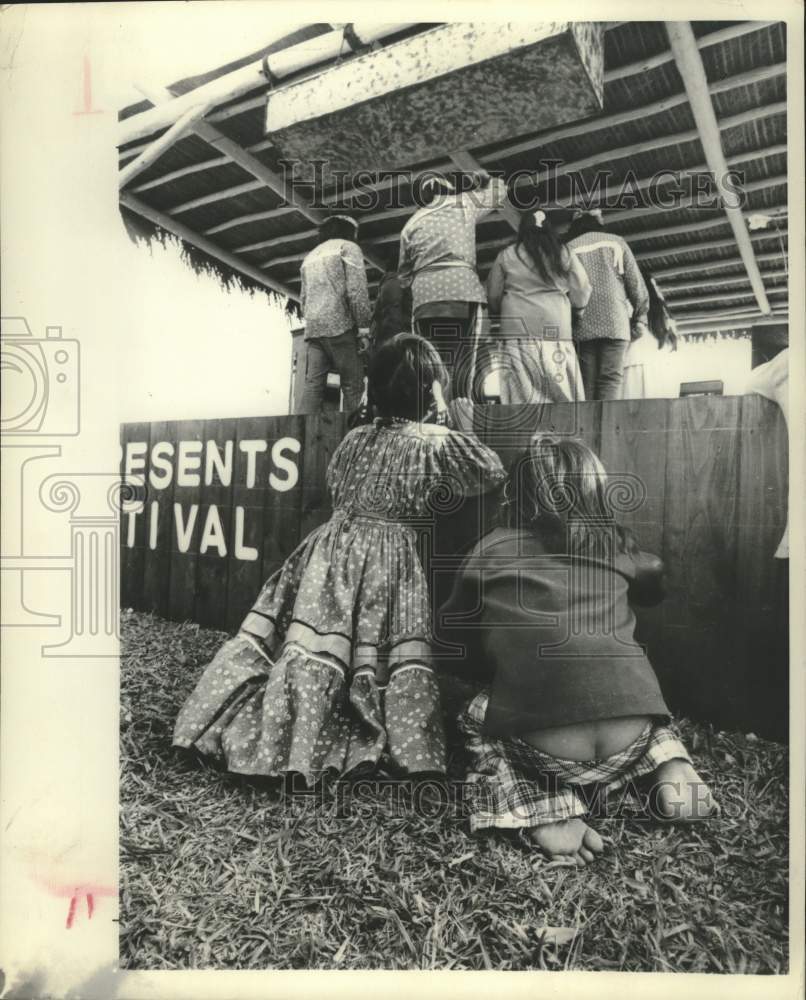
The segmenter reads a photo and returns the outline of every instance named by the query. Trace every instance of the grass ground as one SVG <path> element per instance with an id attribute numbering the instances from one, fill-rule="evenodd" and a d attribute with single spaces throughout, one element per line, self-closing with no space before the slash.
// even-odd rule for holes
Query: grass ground
<path id="1" fill-rule="evenodd" d="M 224 635 L 126 611 L 121 676 L 121 966 L 134 969 L 225 968 L 591 970 L 777 973 L 787 970 L 787 753 L 781 745 L 684 721 L 679 726 L 702 776 L 711 784 L 724 810 L 720 819 L 681 830 L 636 819 L 602 821 L 597 827 L 610 841 L 606 855 L 588 869 L 547 862 L 512 836 L 472 837 L 457 810 L 431 809 L 432 817 L 396 807 L 388 795 L 362 796 L 360 808 L 336 810 L 312 799 L 289 801 L 275 785 L 237 778 L 171 749 L 172 726 L 179 707 Z M 449 682 L 443 694 L 451 718 L 462 693 Z M 461 759 L 455 749 L 450 776 L 461 779 Z"/>

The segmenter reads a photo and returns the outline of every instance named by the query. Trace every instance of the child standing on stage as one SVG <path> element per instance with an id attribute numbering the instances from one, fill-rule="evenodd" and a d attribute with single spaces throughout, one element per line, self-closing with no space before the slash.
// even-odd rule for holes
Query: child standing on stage
<path id="1" fill-rule="evenodd" d="M 417 549 L 414 524 L 430 518 L 436 493 L 479 494 L 502 483 L 506 475 L 496 454 L 471 435 L 445 426 L 444 395 L 448 377 L 436 349 L 415 334 L 399 334 L 378 349 L 369 366 L 368 401 L 373 422 L 351 430 L 334 453 L 326 476 L 334 510 L 331 519 L 311 533 L 266 583 L 236 637 L 227 641 L 207 668 L 177 718 L 174 745 L 195 748 L 222 760 L 233 773 L 276 776 L 299 773 L 310 783 L 326 772 L 339 777 L 383 763 L 399 774 L 445 771 L 445 745 L 438 687 L 431 666 L 431 613 L 428 587 Z"/>
<path id="2" fill-rule="evenodd" d="M 635 619 L 629 603 L 654 604 L 662 597 L 660 559 L 640 552 L 631 535 L 612 520 L 608 507 L 608 479 L 599 458 L 579 440 L 538 435 L 514 466 L 509 484 L 514 526 L 490 531 L 468 556 L 442 614 L 445 638 L 453 618 L 466 652 L 464 668 L 492 686 L 475 697 L 459 719 L 471 760 L 471 829 L 519 828 L 551 858 L 567 856 L 584 865 L 604 848 L 600 835 L 583 821 L 596 792 L 623 789 L 641 779 L 651 782 L 651 811 L 665 819 L 695 819 L 709 816 L 715 807 L 709 791 L 692 766 L 687 750 L 669 726 L 669 713 L 651 664 L 634 638 Z"/>

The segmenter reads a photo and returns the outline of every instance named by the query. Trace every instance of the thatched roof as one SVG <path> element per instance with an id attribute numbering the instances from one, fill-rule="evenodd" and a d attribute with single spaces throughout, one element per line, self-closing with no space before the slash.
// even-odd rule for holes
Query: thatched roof
<path id="1" fill-rule="evenodd" d="M 787 316 L 786 27 L 780 22 L 694 22 L 692 26 L 707 85 L 705 91 L 717 120 L 721 151 L 729 167 L 744 173 L 742 210 L 749 239 L 743 248 L 722 204 L 707 208 L 683 204 L 669 209 L 625 202 L 605 212 L 609 228 L 625 236 L 642 265 L 652 272 L 683 332 L 746 327 L 770 308 L 769 316 Z M 282 152 L 265 133 L 267 93 L 338 68 L 370 51 L 349 25 L 335 54 L 271 81 L 257 74 L 249 88 L 205 109 L 202 119 L 190 117 L 183 133 L 121 189 L 121 204 L 129 224 L 147 237 L 166 229 L 186 242 L 191 260 L 243 285 L 294 297 L 298 294 L 300 261 L 316 243 L 317 210 L 311 207 L 311 189 L 303 184 L 283 185 Z M 535 131 L 524 120 L 505 140 L 467 150 L 481 167 L 511 177 L 519 171 L 534 171 L 539 161 L 558 160 L 563 164 L 553 186 L 545 176 L 520 188 L 545 202 L 560 230 L 570 219 L 571 174 L 590 188 L 598 170 L 609 169 L 608 194 L 629 182 L 645 202 L 652 176 L 660 171 L 705 172 L 711 159 L 701 120 L 692 108 L 691 81 L 682 79 L 664 22 L 623 22 L 604 26 L 604 109 L 585 120 Z M 325 189 L 322 209 L 343 208 L 362 219 L 361 238 L 372 288 L 384 269 L 396 266 L 399 233 L 415 204 L 407 184 L 393 190 L 380 184 L 381 203 L 365 209 L 349 191 L 338 201 Z M 234 79 L 261 60 L 270 73 L 278 58 L 306 39 L 323 53 L 330 51 L 333 25 L 312 26 L 203 77 L 179 82 L 154 98 L 209 93 L 210 81 Z M 141 134 L 119 146 L 121 169 L 133 163 L 166 133 L 167 116 L 150 127 L 151 102 L 145 101 L 120 113 L 127 126 L 142 122 Z M 483 275 L 501 247 L 512 239 L 511 221 L 496 213 L 483 220 L 478 231 L 478 260 Z M 429 24 L 396 25 L 372 42 L 371 50 L 384 49 L 435 28 Z M 449 148 L 434 148 L 431 159 L 406 165 L 413 170 L 455 167 Z M 671 178 L 657 190 L 669 192 Z"/>

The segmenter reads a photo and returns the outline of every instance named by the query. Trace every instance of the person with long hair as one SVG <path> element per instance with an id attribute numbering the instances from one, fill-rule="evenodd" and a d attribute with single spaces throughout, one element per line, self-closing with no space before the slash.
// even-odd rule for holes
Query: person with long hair
<path id="1" fill-rule="evenodd" d="M 648 270 L 639 266 L 640 271 L 648 292 L 649 302 L 646 327 L 651 337 L 639 327 L 633 329 L 633 337 L 625 355 L 620 398 L 627 399 L 650 398 L 654 397 L 652 371 L 659 364 L 658 352 L 667 347 L 673 352 L 677 350 L 678 336 L 675 323 L 654 277 Z"/>
<path id="2" fill-rule="evenodd" d="M 500 178 L 492 178 L 487 174 L 461 175 L 454 181 L 443 175 L 430 172 L 418 179 L 415 189 L 415 201 L 420 206 L 401 231 L 398 277 L 404 287 L 411 287 L 413 328 L 437 347 L 451 375 L 453 397 L 470 397 L 474 380 L 473 370 L 475 358 L 473 339 L 480 327 L 480 311 L 487 298 L 476 270 L 476 226 L 483 217 L 507 203 L 506 183 Z"/>
<path id="3" fill-rule="evenodd" d="M 302 413 L 316 413 L 321 410 L 328 373 L 332 371 L 339 373 L 345 410 L 349 412 L 358 406 L 363 393 L 364 373 L 360 353 L 367 348 L 361 339 L 366 333 L 371 318 L 367 280 L 362 252 L 357 242 L 359 227 L 357 221 L 349 216 L 337 214 L 325 220 L 320 227 L 318 245 L 304 259 L 301 266 L 300 305 L 305 322 L 306 366 L 301 409 Z"/>
<path id="4" fill-rule="evenodd" d="M 326 473 L 333 515 L 305 538 L 264 585 L 237 635 L 221 647 L 177 716 L 173 745 L 207 753 L 234 773 L 280 777 L 300 775 L 310 784 L 327 774 L 343 777 L 380 766 L 397 776 L 445 771 L 445 744 L 438 688 L 432 665 L 432 618 L 429 588 L 419 554 L 417 533 L 447 499 L 488 492 L 506 478 L 499 457 L 473 435 L 450 428 L 451 410 L 443 403 L 448 374 L 435 348 L 414 334 L 401 334 L 384 343 L 370 360 L 368 395 L 371 421 L 349 431 L 334 453 Z"/>
<path id="5" fill-rule="evenodd" d="M 571 858 L 582 864 L 591 862 L 604 848 L 602 837 L 583 820 L 596 806 L 606 806 L 599 792 L 634 790 L 655 819 L 684 821 L 706 818 L 717 808 L 671 724 L 669 711 L 649 660 L 634 636 L 636 622 L 630 603 L 650 605 L 662 600 L 662 564 L 657 557 L 640 551 L 635 537 L 614 519 L 611 504 L 614 489 L 598 456 L 581 440 L 538 433 L 513 464 L 509 480 L 510 524 L 490 531 L 467 556 L 451 596 L 440 612 L 443 639 L 450 640 L 452 620 L 465 654 L 457 669 L 488 686 L 472 699 L 458 720 L 470 759 L 470 830 L 519 829 L 551 858 Z"/>
<path id="6" fill-rule="evenodd" d="M 600 209 L 578 211 L 568 231 L 566 245 L 577 254 L 587 273 L 592 287 L 592 293 L 585 311 L 575 319 L 574 335 L 587 399 L 615 399 L 620 395 L 625 355 L 632 338 L 640 334 L 645 327 L 649 300 L 648 292 L 635 259 L 626 241 L 605 227 Z"/>
<path id="7" fill-rule="evenodd" d="M 575 401 L 585 398 L 579 366 L 572 338 L 572 309 L 584 309 L 591 295 L 591 286 L 584 268 L 573 253 L 559 241 L 542 209 L 522 214 L 516 241 L 497 256 L 487 280 L 487 295 L 491 319 L 500 316 L 500 346 L 497 354 L 501 403 L 529 403 Z"/>

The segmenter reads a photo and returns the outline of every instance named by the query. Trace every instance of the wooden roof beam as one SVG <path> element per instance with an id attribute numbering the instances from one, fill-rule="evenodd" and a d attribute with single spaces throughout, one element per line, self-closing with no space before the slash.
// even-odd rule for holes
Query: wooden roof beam
<path id="1" fill-rule="evenodd" d="M 266 64 L 272 76 L 281 78 L 322 63 L 337 61 L 344 51 L 344 29 L 314 37 L 270 54 L 266 60 L 261 59 L 214 79 L 183 95 L 177 96 L 171 94 L 168 102 L 160 102 L 152 108 L 118 122 L 118 145 L 123 145 L 169 126 L 185 113 L 188 106 L 203 100 L 214 106 L 221 105 L 257 88 L 268 88 L 270 83 L 265 72 Z M 393 34 L 417 23 L 368 22 L 354 24 L 354 30 L 362 41 L 370 42 Z"/>
<path id="2" fill-rule="evenodd" d="M 318 225 L 327 218 L 327 214 L 312 207 L 310 200 L 304 198 L 296 192 L 288 180 L 265 165 L 253 155 L 228 137 L 213 124 L 203 121 L 197 121 L 190 125 L 193 132 L 225 155 L 245 171 L 252 174 L 259 186 L 265 186 L 276 193 L 289 205 L 308 219 Z M 366 261 L 381 272 L 386 271 L 386 264 L 370 252 L 364 254 Z M 173 100 L 173 95 L 166 89 L 148 96 L 152 103 Z M 177 214 L 178 210 L 174 209 L 170 214 Z M 187 202 L 183 209 L 187 211 Z"/>
<path id="3" fill-rule="evenodd" d="M 595 155 L 560 165 L 556 168 L 556 175 L 565 175 L 618 159 L 624 159 L 645 152 L 700 139 L 697 128 L 670 135 L 664 135 L 630 145 L 602 150 Z M 787 110 L 787 101 L 782 101 L 727 116 L 719 121 L 719 130 L 725 130 L 779 114 L 785 114 Z M 521 183 L 538 185 L 548 180 L 550 175 L 547 171 L 532 178 L 522 178 Z M 482 164 L 491 161 L 494 155 L 503 155 L 503 150 L 498 153 L 480 157 Z"/>
<path id="4" fill-rule="evenodd" d="M 649 215 L 690 208 L 698 208 L 696 202 L 692 203 L 683 203 L 672 207 L 656 206 L 639 207 L 620 210 L 612 210 L 605 209 L 606 217 L 609 221 L 621 222 L 636 218 L 643 218 Z M 743 185 L 740 190 L 742 194 L 748 193 L 788 184 L 788 177 L 785 173 L 756 180 Z"/>
<path id="5" fill-rule="evenodd" d="M 686 132 L 662 136 L 633 145 L 603 150 L 595 156 L 560 165 L 557 169 L 557 175 L 564 175 L 587 168 L 597 166 L 605 160 L 623 159 L 636 154 L 698 139 L 698 131 L 694 129 Z M 264 186 L 261 182 L 251 181 L 187 201 L 167 210 L 169 214 L 176 214 L 255 190 Z M 720 129 L 727 129 L 785 112 L 787 108 L 785 101 L 738 113 L 720 120 Z M 271 213 L 284 214 L 293 209 L 286 206 L 280 206 L 265 213 L 254 213 L 222 223 L 222 229 L 237 225 L 242 221 L 256 221 L 259 215 L 267 219 L 272 217 Z M 368 185 L 360 191 L 355 189 L 344 193 L 345 198 L 351 195 L 377 189 L 384 185 L 389 186 L 390 180 L 377 185 Z M 506 154 L 503 149 L 496 153 L 478 157 L 483 167 L 497 156 Z M 535 176 L 534 181 L 523 178 L 521 183 L 538 184 L 548 179 L 548 174 Z M 770 154 L 785 151 L 785 146 L 770 147 Z M 342 199 L 332 197 L 324 199 L 326 205 Z M 446 162 L 432 169 L 447 169 L 450 163 Z M 205 234 L 210 235 L 211 230 L 207 230 Z"/>
<path id="6" fill-rule="evenodd" d="M 753 298 L 756 292 L 752 291 L 742 292 L 738 291 L 734 292 L 718 293 L 712 295 L 694 296 L 670 300 L 666 303 L 673 309 L 680 306 L 697 305 L 709 302 L 727 301 L 745 298 Z M 784 288 L 772 288 L 769 293 L 771 295 L 784 295 L 788 294 L 788 289 Z"/>
<path id="7" fill-rule="evenodd" d="M 687 103 L 686 93 L 666 97 L 661 101 L 583 122 L 555 128 L 526 140 L 520 140 L 478 157 L 480 164 L 491 163 L 497 159 L 533 149 L 536 144 L 542 144 L 588 132 L 593 128 L 602 130 L 612 126 L 643 118 L 650 114 L 656 113 Z M 787 64 L 782 63 L 767 67 L 761 67 L 717 81 L 710 85 L 711 93 L 722 92 L 785 73 Z M 217 158 L 206 162 L 205 168 L 197 163 L 149 181 L 139 191 L 179 179 L 184 175 L 196 172 L 200 169 L 212 168 L 222 165 L 223 158 Z M 388 179 L 375 184 L 362 186 L 360 193 L 372 190 L 381 190 L 395 182 Z M 265 139 L 248 147 L 247 152 L 257 152 L 271 145 L 270 141 Z M 674 142 L 697 138 L 696 129 L 687 134 L 683 133 L 670 138 Z M 723 129 L 750 119 L 745 117 L 737 120 L 723 119 L 719 126 Z M 438 162 L 434 169 L 449 169 L 450 161 Z M 343 198 L 360 192 L 356 189 L 344 193 Z M 331 195 L 324 199 L 327 204 L 338 199 Z M 785 102 L 778 110 L 785 109 Z M 131 148 L 122 157 L 131 153 Z M 210 116 L 209 122 L 216 116 Z M 661 141 L 660 145 L 669 144 Z"/>
<path id="8" fill-rule="evenodd" d="M 687 264 L 655 270 L 651 269 L 654 277 L 664 280 L 668 277 L 694 272 L 699 272 L 718 270 L 727 267 L 734 267 L 741 263 L 741 258 L 737 257 L 725 258 L 709 262 L 693 261 Z M 767 262 L 781 262 L 781 251 L 771 253 L 761 254 L 756 253 L 756 259 L 758 263 Z M 686 251 L 703 249 L 698 244 L 685 246 Z M 734 246 L 734 240 L 724 241 L 724 246 Z"/>
<path id="9" fill-rule="evenodd" d="M 650 239 L 693 232 L 698 232 L 705 229 L 714 228 L 727 225 L 728 221 L 723 217 L 659 227 L 651 230 L 640 230 L 621 234 L 629 243 Z M 761 211 L 768 216 L 775 213 L 786 214 L 787 205 L 783 204 L 761 210 L 747 211 L 743 214 L 747 216 L 757 214 Z M 689 246 L 681 248 L 667 248 L 667 253 L 672 253 L 676 250 L 688 250 Z"/>
<path id="10" fill-rule="evenodd" d="M 178 221 L 148 205 L 131 193 L 124 191 L 119 194 L 119 204 L 145 218 L 166 231 L 201 250 L 205 253 L 280 295 L 286 296 L 299 302 L 299 294 L 288 286 L 269 277 L 261 271 Z"/>
<path id="11" fill-rule="evenodd" d="M 770 21 L 744 21 L 699 37 L 696 41 L 697 47 L 701 50 L 758 31 L 774 26 L 778 22 Z M 605 71 L 605 83 L 641 74 L 659 66 L 673 61 L 674 57 L 670 49 L 651 57 Z"/>
<path id="12" fill-rule="evenodd" d="M 243 253 L 267 249 L 300 240 L 314 238 L 316 230 L 305 230 L 235 247 L 234 252 Z M 389 209 L 359 217 L 362 224 L 369 222 L 389 219 L 405 215 L 415 210 L 415 206 L 406 206 L 401 208 Z M 729 161 L 731 165 L 747 162 L 770 155 L 776 152 L 786 152 L 786 145 L 740 154 Z M 784 182 L 787 178 L 783 177 L 752 182 L 745 187 L 744 191 L 754 190 Z M 398 234 L 386 234 L 361 242 L 369 246 L 386 244 L 395 240 Z M 649 186 L 655 176 L 639 179 L 629 190 L 639 190 Z M 603 193 L 604 199 L 621 189 L 609 186 Z M 703 164 L 685 169 L 692 171 L 707 169 L 707 165 Z M 262 213 L 262 218 L 269 220 L 273 217 L 273 211 Z M 722 241 L 719 246 L 733 245 L 733 241 Z M 258 221 L 252 216 L 245 216 L 243 221 Z M 643 210 L 626 210 L 637 215 Z M 514 208 L 514 218 L 519 213 Z M 276 213 L 280 214 L 282 210 L 277 208 Z M 237 218 L 231 224 L 238 224 Z"/>
<path id="13" fill-rule="evenodd" d="M 237 226 L 265 220 L 289 214 L 294 214 L 297 210 L 292 206 L 279 206 L 273 209 L 260 211 L 229 219 L 203 230 L 203 235 L 207 236 L 214 235 L 218 233 Z"/>
<path id="14" fill-rule="evenodd" d="M 744 216 L 739 205 L 735 204 L 735 194 L 726 186 L 726 179 L 729 171 L 722 146 L 720 130 L 709 91 L 706 75 L 690 22 L 666 22 L 665 26 L 675 60 L 686 90 L 708 165 L 713 173 L 716 186 L 721 196 L 727 217 L 735 236 L 738 248 L 746 269 L 760 310 L 766 314 L 771 310 L 757 263 Z"/>
<path id="15" fill-rule="evenodd" d="M 638 251 L 632 251 L 637 260 L 646 260 L 659 257 L 677 256 L 684 253 L 730 247 L 735 248 L 735 239 L 719 239 L 670 247 L 660 247 L 654 250 Z M 764 232 L 760 231 L 751 234 L 751 240 L 769 239 L 777 235 L 785 238 L 788 234 L 787 227 Z M 686 266 L 686 270 L 696 269 L 701 266 L 699 262 L 692 262 Z M 713 261 L 714 265 L 719 262 Z M 737 258 L 740 262 L 742 258 Z"/>
<path id="16" fill-rule="evenodd" d="M 737 285 L 745 285 L 749 282 L 746 275 L 734 275 L 718 278 L 704 278 L 671 285 L 662 280 L 664 296 L 672 296 L 695 288 Z M 788 273 L 786 270 L 762 271 L 764 279 L 783 277 L 787 277 Z M 670 305 L 679 300 L 672 298 L 668 300 Z M 658 276 L 653 273 L 657 281 Z"/>
<path id="17" fill-rule="evenodd" d="M 757 311 L 719 313 L 717 309 L 699 316 L 686 319 L 678 319 L 674 322 L 682 334 L 691 333 L 701 330 L 705 332 L 736 328 L 743 325 L 763 325 L 765 320 L 782 321 L 788 321 L 788 308 L 774 308 L 772 314 L 763 314 Z"/>
<path id="18" fill-rule="evenodd" d="M 193 126 L 200 120 L 209 109 L 210 104 L 203 102 L 192 106 L 164 133 L 139 154 L 137 158 L 129 163 L 120 170 L 118 175 L 119 189 L 123 188 L 129 183 L 140 173 L 157 161 L 161 155 L 188 132 L 192 130 Z"/>
<path id="19" fill-rule="evenodd" d="M 680 92 L 649 103 L 598 117 L 594 117 L 554 128 L 508 145 L 483 158 L 507 156 L 529 151 L 538 146 L 598 131 L 644 119 L 649 116 L 662 113 L 686 104 L 688 100 L 686 92 Z M 769 66 L 759 67 L 712 82 L 708 87 L 711 94 L 721 93 L 787 74 L 786 61 Z"/>
<path id="20" fill-rule="evenodd" d="M 702 49 L 716 45 L 750 33 L 763 30 L 776 24 L 776 22 L 760 21 L 746 21 L 712 32 L 697 39 L 698 48 Z M 606 83 L 626 77 L 639 75 L 655 67 L 673 61 L 672 51 L 667 50 L 660 54 L 605 71 L 604 79 Z M 227 117 L 260 107 L 265 103 L 265 95 L 261 93 L 259 97 L 251 98 L 210 114 L 209 120 L 215 122 Z M 138 152 L 148 144 L 144 143 L 137 146 L 133 145 L 121 153 L 122 159 Z M 272 144 L 270 140 L 265 140 L 260 144 L 264 149 Z M 250 151 L 255 151 L 254 147 L 250 147 Z M 546 137 L 542 141 L 549 141 Z M 735 86 L 741 85 L 737 82 Z"/>

